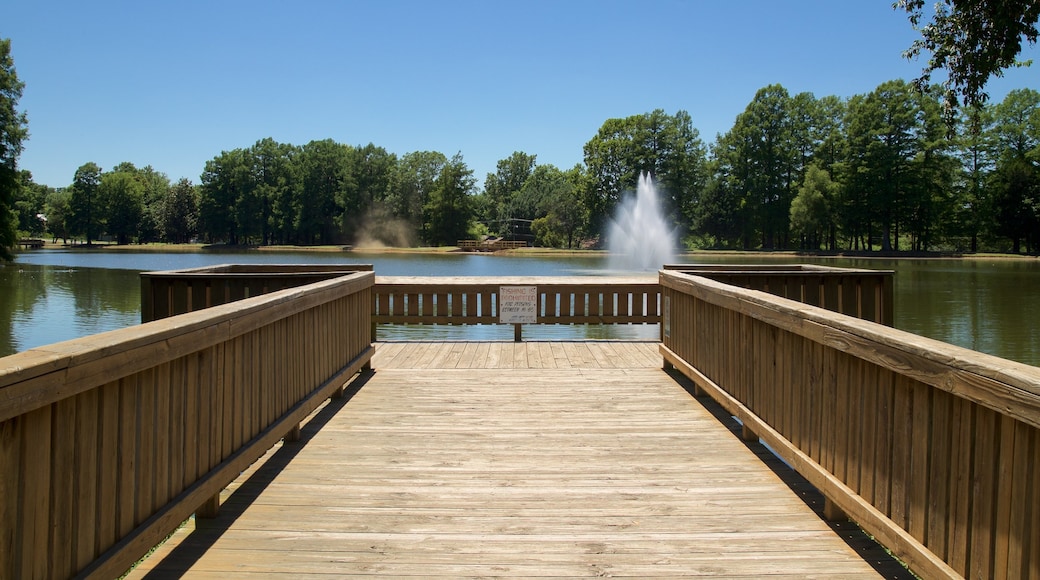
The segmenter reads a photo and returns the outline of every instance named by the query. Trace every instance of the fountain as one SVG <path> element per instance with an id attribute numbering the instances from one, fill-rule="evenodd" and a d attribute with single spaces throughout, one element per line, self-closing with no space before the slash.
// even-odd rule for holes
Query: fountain
<path id="1" fill-rule="evenodd" d="M 675 262 L 676 241 L 674 228 L 669 225 L 662 213 L 656 189 L 649 174 L 641 174 L 635 196 L 626 196 L 619 205 L 615 217 L 609 224 L 607 243 L 610 254 L 609 265 L 610 270 L 629 271 L 657 271 L 663 264 Z"/>

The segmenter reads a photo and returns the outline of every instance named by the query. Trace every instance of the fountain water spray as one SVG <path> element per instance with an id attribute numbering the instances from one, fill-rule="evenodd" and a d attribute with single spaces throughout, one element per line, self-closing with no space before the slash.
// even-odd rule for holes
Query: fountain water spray
<path id="1" fill-rule="evenodd" d="M 656 189 L 649 174 L 641 174 L 635 196 L 626 196 L 618 206 L 615 217 L 609 224 L 607 244 L 610 253 L 609 264 L 611 270 L 634 271 L 658 270 L 663 264 L 675 262 L 676 239 L 675 230 L 667 222 L 661 210 Z"/>

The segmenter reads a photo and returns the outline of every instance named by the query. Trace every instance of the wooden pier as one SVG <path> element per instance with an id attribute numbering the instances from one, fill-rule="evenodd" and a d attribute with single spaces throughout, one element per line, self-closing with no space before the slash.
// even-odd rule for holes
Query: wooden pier
<path id="1" fill-rule="evenodd" d="M 622 577 L 637 578 L 702 576 L 802 578 L 811 577 L 879 578 L 871 560 L 891 576 L 905 572 L 860 533 L 850 532 L 851 545 L 783 480 L 785 468 L 756 445 L 749 446 L 711 412 L 718 408 L 687 393 L 680 377 L 663 372 L 657 343 L 575 342 L 488 343 L 378 343 L 373 368 L 349 401 L 331 402 L 304 426 L 302 440 L 277 447 L 228 488 L 219 518 L 191 521 L 132 573 L 130 578 L 223 577 L 541 577 Z"/>
<path id="2" fill-rule="evenodd" d="M 117 578 L 172 533 L 175 537 L 134 573 L 135 577 L 312 576 L 678 576 L 689 575 L 823 577 L 902 573 L 823 520 L 854 521 L 922 578 L 1040 578 L 1040 369 L 890 329 L 888 282 L 866 274 L 759 271 L 746 280 L 717 281 L 696 269 L 661 270 L 657 279 L 573 278 L 387 278 L 361 267 L 278 267 L 253 279 L 244 271 L 159 273 L 141 282 L 146 324 L 32 349 L 0 360 L 0 578 Z M 381 343 L 378 328 L 397 324 L 515 324 L 569 325 L 658 325 L 660 343 L 578 342 Z M 520 306 L 502 301 L 504 286 L 516 284 L 530 300 Z M 524 310 L 525 321 L 500 319 L 506 307 Z"/>

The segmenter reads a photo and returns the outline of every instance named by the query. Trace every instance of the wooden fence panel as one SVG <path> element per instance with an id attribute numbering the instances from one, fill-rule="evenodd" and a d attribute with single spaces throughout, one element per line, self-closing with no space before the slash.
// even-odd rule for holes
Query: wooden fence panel
<path id="1" fill-rule="evenodd" d="M 117 576 L 243 470 L 359 369 L 371 357 L 370 334 L 372 273 L 339 278 L 153 323 L 34 349 L 0 360 L 0 578 L 87 576 L 101 578 Z M 286 371 L 298 364 L 320 368 L 314 375 Z M 183 296 L 196 295 L 185 286 Z"/>
<path id="2" fill-rule="evenodd" d="M 923 576 L 1016 578 L 1036 575 L 1040 561 L 1040 447 L 1040 369 L 992 357 L 754 291 L 724 285 L 702 277 L 666 272 L 660 277 L 669 314 L 662 350 L 667 362 L 680 368 L 767 442 L 837 505 Z M 856 304 L 877 316 L 888 307 L 884 280 L 855 287 L 867 297 Z M 818 284 L 802 285 L 803 290 L 820 287 L 827 307 L 827 296 L 842 296 L 842 309 L 848 289 L 830 290 L 824 277 Z"/>
<path id="3" fill-rule="evenodd" d="M 537 287 L 537 324 L 657 324 L 660 319 L 660 291 L 656 281 L 644 279 L 584 277 L 495 278 L 488 277 L 436 278 L 412 277 L 379 277 L 376 282 L 372 307 L 373 319 L 376 324 L 498 324 L 497 295 L 501 286 L 516 285 L 533 285 Z M 399 310 L 396 306 L 402 295 L 408 296 L 408 308 Z M 383 307 L 389 300 L 394 304 L 393 308 Z"/>

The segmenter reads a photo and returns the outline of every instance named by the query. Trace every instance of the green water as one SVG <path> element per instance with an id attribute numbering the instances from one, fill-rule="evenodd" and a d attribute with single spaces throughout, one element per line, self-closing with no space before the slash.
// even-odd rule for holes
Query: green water
<path id="1" fill-rule="evenodd" d="M 379 275 L 459 276 L 464 275 L 603 275 L 606 262 L 599 257 L 514 257 L 462 254 L 259 253 L 129 253 L 43 250 L 22 252 L 14 263 L 0 268 L 0 357 L 36 346 L 125 327 L 139 322 L 139 271 L 177 269 L 228 263 L 372 263 Z M 797 259 L 786 257 L 768 263 L 818 263 L 837 266 L 895 270 L 895 326 L 900 329 L 1005 358 L 1040 366 L 1040 260 L 851 260 Z M 558 327 L 524 330 L 527 338 L 643 338 L 656 332 L 648 329 Z M 433 338 L 512 339 L 511 327 L 462 327 L 435 330 L 428 328 L 401 330 L 397 338 Z M 763 257 L 701 256 L 685 262 L 710 263 L 764 263 Z"/>

